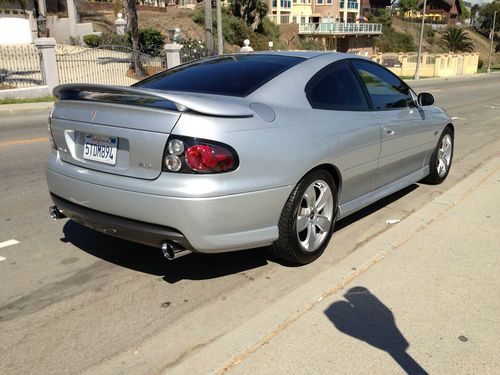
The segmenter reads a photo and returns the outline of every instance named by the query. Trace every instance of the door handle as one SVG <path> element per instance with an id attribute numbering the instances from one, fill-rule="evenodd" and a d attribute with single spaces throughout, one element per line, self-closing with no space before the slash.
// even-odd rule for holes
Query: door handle
<path id="1" fill-rule="evenodd" d="M 386 135 L 394 135 L 395 133 L 395 131 L 390 127 L 384 127 L 383 130 L 384 131 Z"/>

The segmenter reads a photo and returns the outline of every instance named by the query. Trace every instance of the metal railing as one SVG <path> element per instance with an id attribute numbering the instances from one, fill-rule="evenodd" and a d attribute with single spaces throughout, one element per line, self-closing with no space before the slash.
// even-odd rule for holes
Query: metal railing
<path id="1" fill-rule="evenodd" d="M 299 34 L 382 34 L 382 24 L 362 23 L 335 23 L 313 23 L 303 24 L 299 25 Z"/>
<path id="2" fill-rule="evenodd" d="M 0 46 L 0 89 L 6 89 L 23 88 L 40 86 L 45 84 L 43 76 L 41 72 L 40 55 L 38 49 L 31 43 L 26 45 L 4 45 Z"/>
<path id="3" fill-rule="evenodd" d="M 153 57 L 123 46 L 103 46 L 95 48 L 91 48 L 75 46 L 76 47 L 58 47 L 56 50 L 56 59 L 58 68 L 60 83 L 98 83 L 103 84 L 128 86 L 142 79 L 165 69 L 165 59 L 162 57 Z M 137 61 L 138 71 L 134 71 L 133 67 L 133 63 L 136 58 Z"/>
<path id="4" fill-rule="evenodd" d="M 344 2 L 346 1 L 340 1 L 340 9 L 358 9 L 359 5 L 359 3 L 354 1 L 350 1 Z M 347 3 L 347 5 L 345 8 L 345 4 Z"/>

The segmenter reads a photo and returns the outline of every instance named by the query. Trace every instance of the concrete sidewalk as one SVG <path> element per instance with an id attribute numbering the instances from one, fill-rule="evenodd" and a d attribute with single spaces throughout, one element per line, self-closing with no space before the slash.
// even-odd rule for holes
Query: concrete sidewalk
<path id="1" fill-rule="evenodd" d="M 498 346 L 500 332 L 500 153 L 495 158 L 457 185 L 355 252 L 330 270 L 320 275 L 259 315 L 187 359 L 168 373 L 299 374 L 394 374 L 401 373 L 422 374 L 495 374 L 500 367 Z"/>

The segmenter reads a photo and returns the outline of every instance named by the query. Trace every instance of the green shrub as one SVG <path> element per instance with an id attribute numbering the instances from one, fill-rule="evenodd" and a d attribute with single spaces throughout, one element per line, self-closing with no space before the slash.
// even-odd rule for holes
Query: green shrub
<path id="1" fill-rule="evenodd" d="M 398 32 L 391 28 L 385 27 L 381 36 L 377 37 L 376 44 L 380 51 L 381 52 L 405 52 L 416 51 L 417 47 L 414 42 L 413 38 L 408 34 L 402 32 Z"/>
<path id="2" fill-rule="evenodd" d="M 481 59 L 479 59 L 478 62 L 478 69 L 481 69 L 484 65 L 484 61 Z"/>
<path id="3" fill-rule="evenodd" d="M 80 37 L 77 36 L 77 37 L 70 36 L 68 40 L 68 43 L 72 46 L 81 46 L 82 43 L 81 42 Z"/>
<path id="4" fill-rule="evenodd" d="M 84 43 L 89 47 L 93 48 L 98 47 L 101 43 L 101 41 L 99 35 L 93 34 L 89 34 L 91 35 L 85 35 L 83 38 Z"/>
<path id="5" fill-rule="evenodd" d="M 302 50 L 319 50 L 323 48 L 320 44 L 319 40 L 315 40 L 314 38 L 300 37 L 299 42 L 299 49 Z"/>
<path id="6" fill-rule="evenodd" d="M 116 46 L 129 47 L 131 46 L 128 35 L 126 34 L 122 35 L 118 35 L 113 33 L 103 33 L 100 38 L 100 45 L 103 46 Z"/>
<path id="7" fill-rule="evenodd" d="M 165 42 L 163 35 L 157 30 L 151 28 L 147 28 L 139 31 L 139 43 L 141 52 L 153 56 L 158 56 L 162 50 Z"/>
<path id="8" fill-rule="evenodd" d="M 139 48 L 140 52 L 147 54 L 151 56 L 158 56 L 161 52 L 165 43 L 164 38 L 160 31 L 150 28 L 144 29 L 139 29 Z M 127 35 L 128 42 L 131 46 L 131 37 L 129 32 Z"/>
<path id="9" fill-rule="evenodd" d="M 232 15 L 228 13 L 224 13 L 222 18 L 223 20 L 223 25 L 222 29 L 224 41 L 229 44 L 242 46 L 245 39 L 249 39 L 252 32 L 242 19 L 237 18 Z M 216 25 L 214 25 L 214 33 L 216 33 Z"/>
<path id="10" fill-rule="evenodd" d="M 266 17 L 255 32 L 246 23 L 242 18 L 236 17 L 226 9 L 222 9 L 222 30 L 224 41 L 225 43 L 233 45 L 243 46 L 243 42 L 246 38 L 250 40 L 250 46 L 256 51 L 269 49 L 268 44 L 271 40 L 274 44 L 273 50 L 286 48 L 285 44 L 278 39 L 280 35 L 278 26 L 268 19 Z M 204 25 L 204 10 L 202 9 L 192 15 L 193 21 L 201 25 Z M 217 34 L 217 26 L 215 18 L 213 24 L 213 31 L 215 37 Z"/>
<path id="11" fill-rule="evenodd" d="M 371 13 L 367 16 L 368 19 L 370 23 L 380 23 L 384 26 L 382 28 L 391 27 L 392 21 L 391 10 L 381 9 L 372 9 Z"/>

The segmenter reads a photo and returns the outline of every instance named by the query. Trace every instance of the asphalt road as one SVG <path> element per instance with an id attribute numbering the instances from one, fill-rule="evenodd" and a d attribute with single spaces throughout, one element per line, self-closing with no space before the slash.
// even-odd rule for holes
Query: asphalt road
<path id="1" fill-rule="evenodd" d="M 209 256 L 191 254 L 172 262 L 165 261 L 158 250 L 122 241 L 89 230 L 70 221 L 52 221 L 47 213 L 50 202 L 44 176 L 44 164 L 49 149 L 46 126 L 47 112 L 30 112 L 11 115 L 0 113 L 0 373 L 39 373 L 122 372 L 147 373 L 166 371 L 278 300 L 298 286 L 330 267 L 387 229 L 389 219 L 403 219 L 434 197 L 447 190 L 500 151 L 500 73 L 488 76 L 443 80 L 423 80 L 412 85 L 418 91 L 435 92 L 436 104 L 445 107 L 454 119 L 456 131 L 455 159 L 448 179 L 440 186 L 416 184 L 338 223 L 336 232 L 326 252 L 318 261 L 304 267 L 290 267 L 270 258 L 264 249 Z"/>

